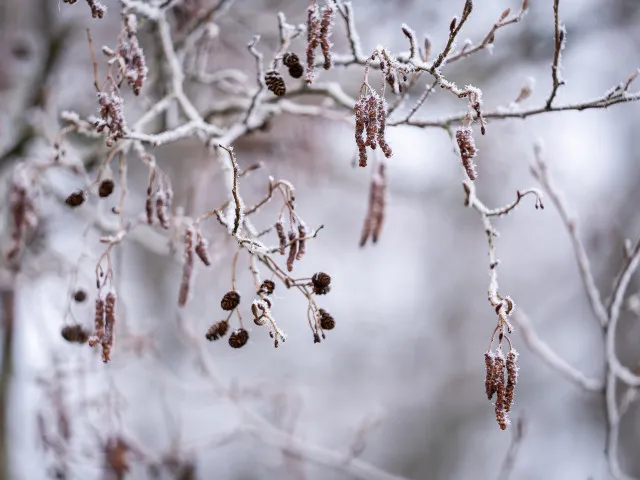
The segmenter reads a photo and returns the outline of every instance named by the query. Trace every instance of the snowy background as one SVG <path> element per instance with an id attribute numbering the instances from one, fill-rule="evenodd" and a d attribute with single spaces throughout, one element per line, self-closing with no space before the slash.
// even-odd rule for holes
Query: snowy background
<path id="1" fill-rule="evenodd" d="M 55 463 L 38 442 L 37 415 L 56 418 L 40 378 L 59 378 L 72 420 L 69 478 L 103 478 L 99 444 L 113 432 L 125 431 L 151 452 L 167 452 L 178 444 L 182 457 L 196 460 L 198 479 L 350 479 L 345 472 L 297 459 L 254 434 L 245 407 L 304 441 L 347 455 L 360 431 L 367 430 L 359 458 L 397 476 L 412 479 L 497 479 L 513 435 L 500 431 L 484 392 L 484 354 L 495 323 L 495 314 L 485 299 L 488 279 L 486 238 L 478 214 L 463 207 L 462 174 L 448 134 L 439 129 L 398 128 L 388 133 L 395 155 L 389 162 L 390 202 L 382 238 L 377 246 L 357 247 L 368 198 L 369 171 L 350 167 L 355 151 L 352 129 L 344 123 L 283 116 L 269 130 L 243 139 L 235 146 L 241 166 L 263 161 L 266 166 L 241 185 L 248 202 L 258 200 L 270 175 L 291 180 L 296 187 L 299 212 L 309 225 L 326 225 L 297 268 L 300 275 L 321 270 L 333 275 L 333 290 L 320 304 L 334 315 L 338 324 L 321 345 L 314 345 L 307 326 L 305 298 L 278 286 L 274 312 L 290 339 L 276 351 L 264 331 L 256 331 L 246 348 L 235 351 L 222 342 L 204 346 L 224 384 L 238 389 L 240 408 L 215 391 L 199 373 L 191 347 L 178 339 L 176 297 L 181 271 L 180 260 L 151 251 L 132 239 L 116 248 L 115 266 L 123 329 L 155 339 L 159 354 L 139 357 L 116 342 L 113 362 L 105 366 L 90 348 L 66 344 L 59 336 L 75 265 L 81 262 L 77 283 L 92 292 L 94 263 L 101 252 L 95 231 L 83 236 L 88 218 L 51 202 L 45 205 L 45 248 L 27 258 L 18 282 L 13 381 L 8 412 L 11 479 L 46 479 Z M 640 111 L 636 103 L 599 110 L 539 115 L 526 120 L 490 121 L 486 136 L 480 139 L 478 194 L 491 207 L 513 201 L 516 190 L 538 185 L 529 173 L 535 141 L 542 138 L 550 171 L 579 220 L 580 230 L 604 297 L 623 259 L 623 241 L 640 235 L 637 212 L 640 157 L 637 146 Z M 566 360 L 592 377 L 603 377 L 602 332 L 588 307 L 568 235 L 550 201 L 542 212 L 527 200 L 515 213 L 497 221 L 501 289 L 531 316 L 536 332 Z M 111 11 L 105 20 L 93 22 L 83 1 L 72 6 L 52 0 L 2 0 L 0 10 L 0 152 L 5 150 L 32 112 L 24 110 L 25 100 L 45 58 L 47 32 L 61 27 L 69 31 L 61 62 L 48 87 L 46 133 L 50 140 L 57 133 L 56 114 L 67 108 L 87 115 L 95 112 L 90 60 L 84 30 L 89 25 L 97 44 L 113 44 L 119 30 L 116 0 L 104 1 Z M 513 418 L 524 418 L 526 428 L 511 479 L 607 479 L 605 398 L 577 388 L 527 350 L 517 331 L 512 338 L 522 357 Z M 568 30 L 558 105 L 599 97 L 640 66 L 640 3 L 633 0 L 561 0 L 561 17 Z M 522 23 L 499 31 L 492 54 L 484 51 L 445 70 L 458 85 L 473 84 L 483 90 L 486 111 L 510 104 L 530 78 L 535 78 L 534 94 L 523 106 L 542 105 L 550 90 L 553 43 L 552 0 L 532 0 Z M 451 16 L 459 14 L 463 1 L 384 1 L 353 1 L 364 52 L 381 44 L 395 51 L 407 49 L 400 23 L 430 34 L 436 52 L 443 46 Z M 268 53 L 276 44 L 276 15 L 282 9 L 291 21 L 303 22 L 305 2 L 237 0 L 223 19 L 210 67 L 242 65 L 252 78 L 254 62 L 244 47 L 255 32 L 264 35 L 259 49 Z M 202 212 L 226 197 L 217 165 L 198 144 L 185 142 L 153 151 L 174 181 L 178 204 L 193 212 Z M 210 269 L 199 268 L 193 299 L 180 315 L 200 333 L 220 317 L 219 298 L 229 289 L 232 245 L 213 222 L 207 226 L 217 260 Z M 505 8 L 519 9 L 516 0 L 479 1 L 460 38 L 481 39 Z M 623 419 L 620 459 L 625 472 L 640 477 L 638 411 L 633 408 Z M 631 369 L 638 363 L 639 324 L 632 312 L 622 314 L 619 356 Z M 464 111 L 464 103 L 439 90 L 417 116 L 432 119 Z M 322 73 L 323 78 L 339 80 L 356 97 L 363 71 L 357 68 Z M 130 161 L 133 213 L 142 203 L 147 171 Z M 92 298 L 85 305 L 72 305 L 75 318 L 90 326 Z M 67 175 L 54 181 L 63 193 L 79 186 Z M 239 289 L 249 293 L 253 287 L 244 264 Z M 130 478 L 146 478 L 150 474 L 134 460 Z M 156 38 L 148 32 L 142 36 L 146 52 L 153 51 Z M 70 145 L 68 155 L 86 156 L 86 147 Z M 215 97 L 200 88 L 202 109 Z M 52 154 L 44 141 L 31 152 Z M 5 179 L 12 165 L 6 161 L 0 168 Z"/>

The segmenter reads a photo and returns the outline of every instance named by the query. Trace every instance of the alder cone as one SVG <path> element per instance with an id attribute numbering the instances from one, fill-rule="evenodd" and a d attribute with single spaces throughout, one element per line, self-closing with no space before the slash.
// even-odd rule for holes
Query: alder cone
<path id="1" fill-rule="evenodd" d="M 267 88 L 275 94 L 275 95 L 280 97 L 286 95 L 286 86 L 284 81 L 282 77 L 278 72 L 272 70 L 267 72 L 265 76 L 265 81 Z"/>
<path id="2" fill-rule="evenodd" d="M 247 330 L 243 329 L 244 328 L 239 328 L 233 332 L 230 336 L 229 341 L 229 345 L 233 348 L 240 348 L 244 346 L 247 342 L 249 338 L 249 334 L 248 334 Z"/>
<path id="3" fill-rule="evenodd" d="M 113 193 L 115 185 L 114 181 L 110 179 L 105 179 L 100 183 L 98 191 L 100 197 L 104 198 L 109 196 Z"/>
<path id="4" fill-rule="evenodd" d="M 230 311 L 235 309 L 239 305 L 240 301 L 240 296 L 238 292 L 234 291 L 228 291 L 223 297 L 221 301 L 221 307 L 223 310 Z"/>
<path id="5" fill-rule="evenodd" d="M 289 75 L 293 78 L 300 78 L 303 76 L 304 72 L 304 67 L 299 63 L 295 65 L 290 67 L 289 66 L 288 72 L 289 70 Z"/>

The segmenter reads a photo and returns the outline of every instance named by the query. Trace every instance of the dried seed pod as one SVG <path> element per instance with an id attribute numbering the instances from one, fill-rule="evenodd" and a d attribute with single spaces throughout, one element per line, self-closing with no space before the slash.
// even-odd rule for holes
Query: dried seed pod
<path id="1" fill-rule="evenodd" d="M 475 180 L 477 178 L 476 167 L 475 163 L 473 159 L 477 154 L 477 149 L 475 145 L 472 128 L 468 127 L 460 127 L 456 132 L 456 139 L 460 152 L 462 164 L 468 176 L 471 180 Z"/>
<path id="2" fill-rule="evenodd" d="M 239 328 L 232 333 L 229 338 L 229 345 L 233 348 L 240 348 L 244 346 L 247 342 L 249 338 L 248 331 L 242 328 Z"/>
<path id="3" fill-rule="evenodd" d="M 485 365 L 486 369 L 485 382 L 485 389 L 488 399 L 491 400 L 493 396 L 496 391 L 496 387 L 493 376 L 495 367 L 495 357 L 493 352 L 485 352 Z"/>
<path id="4" fill-rule="evenodd" d="M 320 316 L 320 325 L 323 330 L 330 330 L 334 329 L 335 325 L 335 321 L 331 314 L 330 314 L 324 309 L 320 308 L 318 312 Z"/>
<path id="5" fill-rule="evenodd" d="M 265 82 L 267 86 L 268 90 L 272 91 L 276 96 L 281 97 L 286 94 L 286 86 L 284 81 L 282 77 L 278 72 L 274 70 L 269 70 L 265 75 Z"/>
<path id="6" fill-rule="evenodd" d="M 226 293 L 223 297 L 221 301 L 221 308 L 226 311 L 231 311 L 238 307 L 241 298 L 239 293 L 233 290 Z"/>
<path id="7" fill-rule="evenodd" d="M 115 185 L 114 181 L 111 179 L 105 179 L 100 182 L 99 186 L 98 191 L 99 196 L 103 198 L 110 196 L 113 193 Z"/>
<path id="8" fill-rule="evenodd" d="M 67 341 L 73 343 L 85 344 L 88 340 L 89 336 L 83 326 L 79 324 L 75 324 L 73 325 L 67 325 L 62 328 L 61 332 L 61 336 Z"/>
<path id="9" fill-rule="evenodd" d="M 313 288 L 313 292 L 318 295 L 322 295 L 327 294 L 330 290 L 331 279 L 330 275 L 324 272 L 318 272 L 313 275 L 311 279 Z"/>
<path id="10" fill-rule="evenodd" d="M 515 388 L 517 382 L 518 368 L 517 363 L 518 353 L 513 347 L 508 354 L 506 360 L 507 382 L 505 393 L 504 407 L 507 413 L 510 411 L 513 403 Z"/>
<path id="11" fill-rule="evenodd" d="M 87 296 L 86 292 L 82 289 L 79 289 L 74 292 L 73 297 L 74 301 L 78 303 L 82 303 L 86 300 Z"/>
<path id="12" fill-rule="evenodd" d="M 261 285 L 260 288 L 257 293 L 260 295 L 260 294 L 271 295 L 273 292 L 275 288 L 275 284 L 276 283 L 271 280 L 264 280 Z"/>
<path id="13" fill-rule="evenodd" d="M 83 204 L 86 199 L 86 195 L 84 191 L 80 190 L 74 192 L 67 197 L 65 201 L 66 204 L 72 207 L 76 207 L 81 205 L 82 204 Z"/>
<path id="14" fill-rule="evenodd" d="M 214 323 L 210 326 L 206 333 L 205 338 L 210 341 L 217 340 L 225 335 L 228 330 L 228 322 L 225 320 Z"/>

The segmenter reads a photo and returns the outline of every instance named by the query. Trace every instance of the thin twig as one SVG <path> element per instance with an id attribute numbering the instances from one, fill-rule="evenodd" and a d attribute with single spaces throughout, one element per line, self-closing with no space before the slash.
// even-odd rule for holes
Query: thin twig
<path id="1" fill-rule="evenodd" d="M 565 38 L 566 33 L 564 27 L 559 24 L 559 0 L 554 0 L 553 8 L 554 14 L 554 27 L 555 33 L 554 40 L 554 52 L 552 68 L 552 90 L 546 104 L 546 109 L 551 109 L 552 103 L 560 86 L 565 84 L 564 80 L 561 79 L 559 70 L 560 68 L 560 64 L 561 52 L 564 46 Z"/>
<path id="2" fill-rule="evenodd" d="M 608 315 L 601 299 L 600 293 L 595 283 L 589 259 L 581 239 L 578 234 L 577 221 L 573 216 L 568 213 L 568 209 L 560 193 L 553 183 L 549 176 L 547 166 L 542 155 L 542 147 L 538 144 L 534 149 L 535 161 L 531 169 L 532 173 L 542 186 L 555 206 L 569 234 L 579 270 L 580 274 L 591 309 L 603 328 L 608 322 Z"/>

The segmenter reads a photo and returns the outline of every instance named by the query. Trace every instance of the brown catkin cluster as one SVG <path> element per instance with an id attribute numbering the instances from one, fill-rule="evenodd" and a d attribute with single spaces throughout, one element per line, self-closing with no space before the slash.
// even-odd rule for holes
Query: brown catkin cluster
<path id="1" fill-rule="evenodd" d="M 184 247 L 184 257 L 182 278 L 179 291 L 178 305 L 182 307 L 186 304 L 189 297 L 191 281 L 193 273 L 194 261 L 194 237 L 195 233 L 193 227 L 189 227 L 185 232 Z"/>
<path id="2" fill-rule="evenodd" d="M 332 33 L 334 11 L 331 6 L 327 6 L 322 13 L 322 18 L 320 24 L 320 43 L 324 58 L 323 68 L 326 70 L 330 69 L 332 65 L 331 50 L 332 44 L 329 39 Z"/>
<path id="3" fill-rule="evenodd" d="M 307 25 L 308 41 L 306 53 L 307 57 L 307 70 L 306 83 L 312 83 L 315 75 L 315 51 L 320 45 L 324 58 L 323 68 L 329 70 L 332 65 L 331 49 L 332 45 L 330 41 L 332 30 L 334 15 L 333 7 L 327 6 L 321 11 L 317 3 L 315 1 L 308 9 Z"/>
<path id="4" fill-rule="evenodd" d="M 289 75 L 293 78 L 300 78 L 304 73 L 304 68 L 300 61 L 299 57 L 294 53 L 288 52 L 283 55 L 283 63 L 288 69 Z"/>
<path id="5" fill-rule="evenodd" d="M 278 72 L 274 70 L 269 70 L 265 75 L 265 83 L 268 89 L 276 95 L 276 96 L 281 97 L 286 94 L 286 86 L 283 78 Z"/>
<path id="6" fill-rule="evenodd" d="M 476 169 L 476 165 L 474 161 L 478 151 L 475 145 L 473 134 L 473 130 L 469 127 L 460 127 L 456 132 L 456 141 L 458 145 L 461 157 L 462 164 L 468 176 L 472 180 L 476 180 L 477 176 Z"/>
<path id="7" fill-rule="evenodd" d="M 205 335 L 206 339 L 210 341 L 217 340 L 225 335 L 228 330 L 229 325 L 227 321 L 223 320 L 215 323 L 210 326 Z"/>
<path id="8" fill-rule="evenodd" d="M 379 146 L 387 158 L 392 157 L 392 151 L 385 138 L 387 107 L 386 101 L 373 91 L 367 96 L 361 95 L 358 101 L 354 107 L 355 115 L 355 137 L 359 155 L 359 166 L 363 167 L 367 166 L 368 157 L 366 147 L 369 147 L 374 150 Z"/>
<path id="9" fill-rule="evenodd" d="M 282 215 L 275 225 L 276 232 L 279 240 L 279 251 L 281 255 L 285 255 L 288 247 L 288 253 L 286 261 L 286 267 L 289 272 L 293 271 L 295 262 L 301 260 L 306 253 L 307 227 L 301 219 L 296 214 L 290 215 L 289 226 L 289 230 L 286 235 Z M 287 203 L 293 213 L 293 200 L 294 202 L 293 192 L 291 198 Z"/>
<path id="10" fill-rule="evenodd" d="M 360 247 L 365 246 L 370 237 L 374 243 L 377 243 L 379 237 L 384 223 L 387 200 L 387 186 L 386 167 L 384 163 L 380 163 L 379 169 L 377 174 L 373 175 L 371 182 L 368 209 L 364 223 L 360 241 Z"/>
<path id="11" fill-rule="evenodd" d="M 510 422 L 509 415 L 513 402 L 518 369 L 517 364 L 518 352 L 512 348 L 507 355 L 506 360 L 501 348 L 497 348 L 499 349 L 494 353 L 490 351 L 485 353 L 485 367 L 486 371 L 485 382 L 485 391 L 489 400 L 491 400 L 495 394 L 494 408 L 497 423 L 502 430 L 506 429 Z"/>

